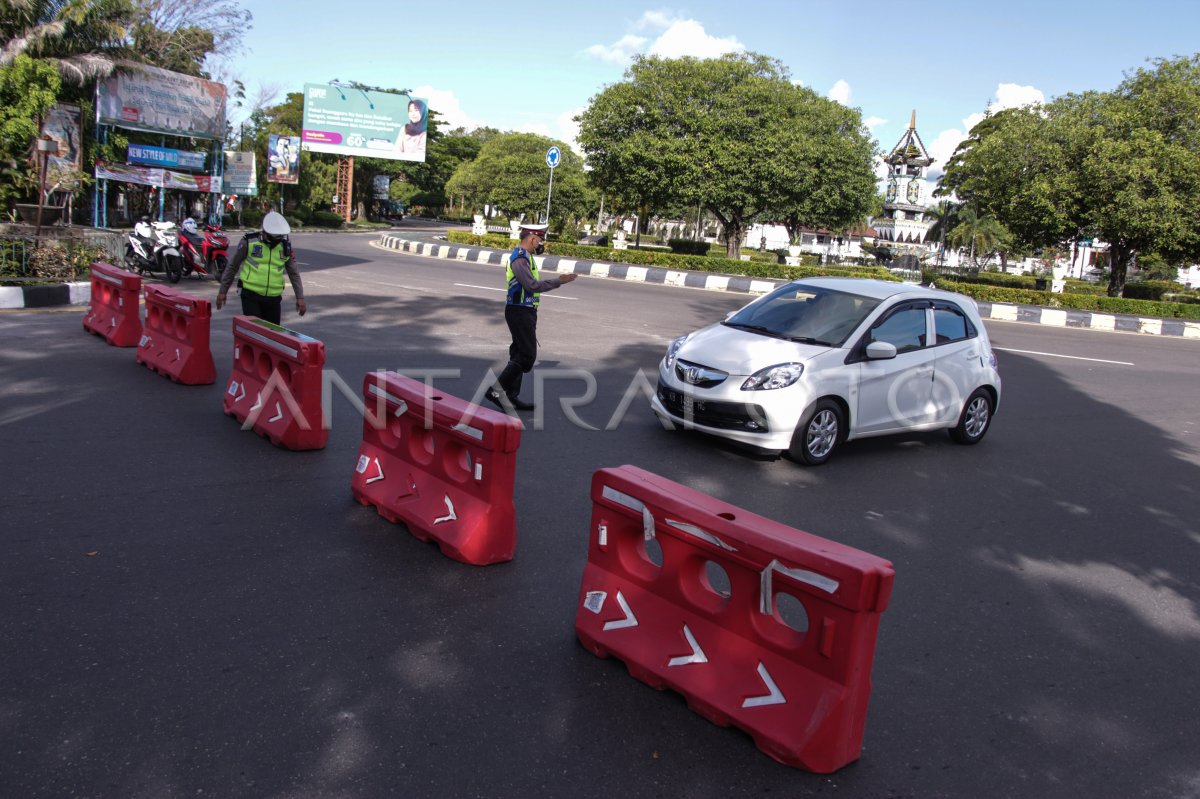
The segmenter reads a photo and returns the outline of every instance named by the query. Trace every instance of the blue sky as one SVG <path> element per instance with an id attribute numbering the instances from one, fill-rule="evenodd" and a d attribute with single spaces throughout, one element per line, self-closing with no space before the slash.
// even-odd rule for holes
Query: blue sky
<path id="1" fill-rule="evenodd" d="M 911 0 L 892 2 L 822 0 L 693 2 L 672 6 L 622 0 L 574 3 L 516 2 L 349 2 L 339 5 L 303 0 L 270 3 L 254 0 L 243 4 L 255 17 L 247 48 L 228 69 L 254 92 L 263 91 L 277 99 L 309 82 L 341 80 L 414 91 L 453 125 L 536 132 L 571 142 L 576 128 L 572 120 L 604 86 L 620 81 L 632 53 L 710 57 L 728 51 L 749 50 L 775 57 L 788 66 L 793 80 L 860 110 L 882 150 L 894 146 L 916 108 L 918 132 L 940 165 L 987 106 L 1004 107 L 1090 89 L 1109 90 L 1148 58 L 1190 54 L 1200 49 L 1200 4 L 1194 0 L 1091 0 L 1012 0 L 990 3 Z"/>

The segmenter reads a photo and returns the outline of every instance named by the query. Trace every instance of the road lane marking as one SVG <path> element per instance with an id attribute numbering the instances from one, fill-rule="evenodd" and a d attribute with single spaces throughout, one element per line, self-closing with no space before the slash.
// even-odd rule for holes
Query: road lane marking
<path id="1" fill-rule="evenodd" d="M 457 287 L 473 288 L 475 289 L 505 293 L 507 292 L 507 288 L 500 288 L 489 286 L 483 286 L 472 284 L 453 283 Z M 578 300 L 578 298 L 566 296 L 547 294 L 543 293 L 542 296 L 558 300 Z"/>
<path id="2" fill-rule="evenodd" d="M 1053 353 L 998 347 L 993 346 L 993 350 L 1023 354 L 1039 355 L 1043 356 L 1069 359 L 1108 364 L 1130 366 L 1136 365 L 1130 362 L 1091 358 Z"/>

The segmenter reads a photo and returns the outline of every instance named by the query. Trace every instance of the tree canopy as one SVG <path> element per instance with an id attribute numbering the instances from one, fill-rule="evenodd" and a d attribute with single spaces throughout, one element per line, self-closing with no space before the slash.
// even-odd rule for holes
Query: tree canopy
<path id="1" fill-rule="evenodd" d="M 594 184 L 621 205 L 663 207 L 673 203 L 702 204 L 722 225 L 730 256 L 737 257 L 744 231 L 757 219 L 842 229 L 857 222 L 870 208 L 876 190 L 871 161 L 875 145 L 866 133 L 858 111 L 841 106 L 791 82 L 786 68 L 779 61 L 752 52 L 713 59 L 638 57 L 622 81 L 601 91 L 582 114 L 579 140 L 586 155 Z"/>
<path id="2" fill-rule="evenodd" d="M 1100 238 L 1110 244 L 1110 295 L 1121 295 L 1129 266 L 1137 254 L 1156 254 L 1173 263 L 1200 258 L 1200 129 L 1200 56 L 1156 60 L 1128 75 L 1114 91 L 1062 96 L 1044 106 L 1005 110 L 980 122 L 950 160 L 940 192 L 952 192 L 995 217 L 1022 242 L 1033 247 L 1051 247 L 1081 236 Z"/>
<path id="3" fill-rule="evenodd" d="M 524 214 L 527 218 L 536 218 L 545 213 L 549 175 L 545 157 L 550 146 L 558 146 L 563 157 L 554 171 L 553 195 L 551 205 L 551 224 L 558 230 L 569 220 L 588 212 L 593 206 L 592 194 L 585 179 L 582 159 L 564 143 L 531 133 L 503 133 L 487 139 L 474 160 L 461 163 L 446 186 L 446 194 L 451 197 L 462 197 L 475 210 L 487 204 L 513 217 Z"/>

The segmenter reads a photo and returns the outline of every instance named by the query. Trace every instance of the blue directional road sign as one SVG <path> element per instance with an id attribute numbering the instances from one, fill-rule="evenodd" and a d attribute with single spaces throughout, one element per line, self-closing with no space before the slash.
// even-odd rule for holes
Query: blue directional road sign
<path id="1" fill-rule="evenodd" d="M 546 153 L 546 163 L 550 169 L 554 169 L 561 161 L 561 150 L 556 146 L 551 146 Z"/>

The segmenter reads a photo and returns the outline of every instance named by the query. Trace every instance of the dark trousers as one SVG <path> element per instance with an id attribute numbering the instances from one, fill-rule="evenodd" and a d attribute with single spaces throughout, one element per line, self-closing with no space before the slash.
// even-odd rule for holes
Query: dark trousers
<path id="1" fill-rule="evenodd" d="M 537 351 L 536 329 L 537 321 L 537 309 L 523 306 L 505 305 L 505 319 L 512 337 L 512 341 L 509 351 L 510 359 L 498 378 L 499 385 L 508 397 L 514 399 L 519 395 L 523 374 L 531 371 L 536 361 Z"/>
<path id="2" fill-rule="evenodd" d="M 259 318 L 277 325 L 281 324 L 281 304 L 282 296 L 268 297 L 243 288 L 240 293 L 243 314 Z"/>

